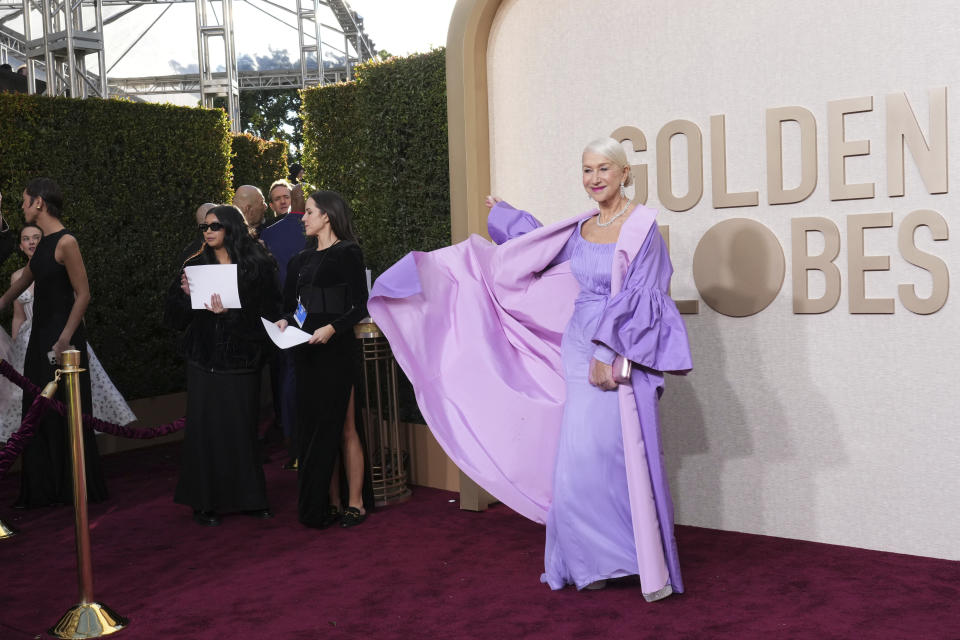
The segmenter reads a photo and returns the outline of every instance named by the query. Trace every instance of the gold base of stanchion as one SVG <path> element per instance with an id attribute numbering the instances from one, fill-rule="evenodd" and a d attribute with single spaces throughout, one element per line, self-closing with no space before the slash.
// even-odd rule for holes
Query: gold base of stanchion
<path id="1" fill-rule="evenodd" d="M 0 540 L 12 537 L 17 535 L 18 531 L 4 523 L 1 519 L 0 522 Z"/>
<path id="2" fill-rule="evenodd" d="M 123 629 L 128 624 L 128 620 L 117 614 L 105 605 L 96 602 L 92 603 L 81 603 L 70 609 L 60 620 L 56 625 L 48 630 L 49 635 L 59 638 L 70 639 L 96 638 L 115 633 Z"/>

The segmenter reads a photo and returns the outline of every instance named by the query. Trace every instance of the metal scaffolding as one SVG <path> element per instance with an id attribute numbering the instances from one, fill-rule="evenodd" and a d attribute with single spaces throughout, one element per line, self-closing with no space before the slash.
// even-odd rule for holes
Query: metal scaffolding
<path id="1" fill-rule="evenodd" d="M 205 107 L 213 108 L 215 97 L 224 96 L 232 130 L 236 132 L 240 130 L 238 71 L 233 26 L 233 0 L 195 0 L 198 46 L 199 70 L 199 84 L 202 102 Z M 211 62 L 211 39 L 222 43 L 225 63 L 225 73 L 217 74 Z M 211 24 L 207 10 L 209 5 L 213 14 L 215 3 L 221 4 L 222 24 Z"/>
<path id="2" fill-rule="evenodd" d="M 300 59 L 298 69 L 238 70 L 234 31 L 233 0 L 0 0 L 0 62 L 19 61 L 27 66 L 28 88 L 32 92 L 38 79 L 46 81 L 46 94 L 82 97 L 135 96 L 199 92 L 203 105 L 212 106 L 215 97 L 224 97 L 233 127 L 239 129 L 239 92 L 247 90 L 300 88 L 351 79 L 354 65 L 377 57 L 375 46 L 364 30 L 362 18 L 343 0 L 239 0 L 297 32 Z M 171 4 L 195 4 L 199 72 L 164 76 L 115 77 L 108 74 L 147 34 L 166 13 Z M 164 11 L 141 32 L 110 68 L 106 68 L 104 28 L 145 6 L 165 6 Z M 321 6 L 329 9 L 338 26 L 322 23 Z M 103 7 L 117 7 L 118 11 L 104 18 Z M 326 52 L 338 59 L 334 64 L 325 58 Z M 335 42 L 342 37 L 342 50 Z M 215 67 L 222 59 L 224 69 Z"/>
<path id="3" fill-rule="evenodd" d="M 27 69 L 27 82 L 28 92 L 33 93 L 35 89 L 35 64 L 42 60 L 46 78 L 46 94 L 56 96 L 70 96 L 84 98 L 91 96 L 108 97 L 104 53 L 102 7 L 100 1 L 93 4 L 94 24 L 92 28 L 84 28 L 83 5 L 66 0 L 22 0 L 21 14 L 23 23 L 23 52 Z M 97 56 L 97 75 L 87 72 L 87 56 Z M 40 29 L 35 27 L 39 21 Z"/>

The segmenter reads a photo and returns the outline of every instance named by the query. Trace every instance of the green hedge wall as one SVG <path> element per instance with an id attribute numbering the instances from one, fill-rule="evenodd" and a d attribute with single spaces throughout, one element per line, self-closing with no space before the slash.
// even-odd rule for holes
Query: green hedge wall
<path id="1" fill-rule="evenodd" d="M 267 141 L 247 133 L 232 134 L 232 156 L 233 190 L 242 185 L 253 185 L 259 187 L 266 197 L 270 184 L 275 180 L 288 177 L 289 171 L 287 161 L 287 144 L 281 141 Z"/>
<path id="2" fill-rule="evenodd" d="M 3 215 L 16 230 L 22 225 L 21 196 L 26 183 L 33 177 L 48 176 L 59 182 L 65 198 L 64 224 L 77 236 L 88 273 L 92 299 L 86 318 L 89 340 L 118 388 L 129 400 L 183 389 L 183 365 L 174 354 L 174 336 L 160 325 L 166 288 L 177 273 L 179 254 L 196 235 L 194 211 L 201 202 L 229 202 L 231 144 L 228 121 L 222 111 L 93 99 L 81 100 L 0 93 L 0 185 Z M 0 282 L 7 285 L 11 273 L 25 262 L 18 256 L 0 267 Z"/>
<path id="3" fill-rule="evenodd" d="M 367 265 L 377 275 L 411 250 L 430 250 L 450 244 L 449 184 L 445 62 L 445 51 L 439 50 L 357 67 L 355 82 L 314 88 L 303 92 L 304 158 L 307 178 L 323 189 L 339 191 L 352 205 Z"/>

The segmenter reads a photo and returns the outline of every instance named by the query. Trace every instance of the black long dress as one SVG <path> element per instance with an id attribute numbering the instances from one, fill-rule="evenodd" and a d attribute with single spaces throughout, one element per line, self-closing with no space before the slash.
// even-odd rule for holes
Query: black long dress
<path id="1" fill-rule="evenodd" d="M 366 305 L 367 293 L 362 252 L 356 242 L 338 242 L 324 250 L 304 250 L 290 260 L 284 290 L 284 317 L 295 327 L 294 311 L 300 303 L 308 311 L 302 329 L 310 334 L 329 323 L 334 327 L 335 333 L 326 344 L 303 344 L 293 349 L 297 393 L 298 475 L 298 514 L 300 522 L 311 527 L 323 527 L 329 504 L 329 490 L 333 469 L 340 452 L 341 439 L 351 390 L 356 386 L 359 378 L 357 342 L 352 327 L 367 315 Z"/>
<path id="2" fill-rule="evenodd" d="M 185 331 L 180 343 L 180 353 L 187 361 L 187 413 L 180 471 L 173 501 L 200 511 L 223 513 L 268 509 L 265 480 L 257 440 L 261 370 L 267 350 L 267 339 L 260 317 L 279 320 L 281 298 L 275 261 L 264 252 L 263 260 L 254 267 L 238 266 L 238 286 L 242 309 L 229 309 L 221 314 L 191 309 L 190 298 L 181 290 L 179 272 L 168 292 L 165 316 L 168 325 Z M 216 263 L 210 249 L 186 262 L 185 266 Z"/>
<path id="3" fill-rule="evenodd" d="M 65 266 L 55 261 L 55 250 L 61 238 L 71 234 L 65 229 L 42 237 L 29 264 L 35 283 L 33 324 L 25 358 L 24 375 L 40 388 L 54 378 L 56 366 L 50 364 L 48 355 L 66 325 L 75 300 L 75 293 Z M 36 433 L 23 451 L 20 493 L 15 503 L 18 508 L 73 503 L 72 464 L 66 418 L 50 409 L 38 425 Z M 84 443 L 87 496 L 90 503 L 107 499 L 108 495 L 94 433 L 84 429 Z M 87 415 L 93 410 L 85 328 L 82 321 L 69 342 L 80 350 L 83 371 L 79 377 L 82 412 Z M 32 395 L 24 393 L 22 409 L 24 417 L 34 399 Z M 65 402 L 65 385 L 61 384 L 56 397 Z"/>

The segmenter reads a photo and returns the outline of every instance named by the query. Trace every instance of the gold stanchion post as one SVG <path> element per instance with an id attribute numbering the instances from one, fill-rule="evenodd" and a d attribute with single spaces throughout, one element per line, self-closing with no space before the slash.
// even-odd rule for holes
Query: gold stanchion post
<path id="1" fill-rule="evenodd" d="M 18 531 L 0 520 L 0 540 L 12 537 L 17 535 Z"/>
<path id="2" fill-rule="evenodd" d="M 48 633 L 58 638 L 96 638 L 112 634 L 124 628 L 129 623 L 126 619 L 116 614 L 105 605 L 94 601 L 92 567 L 87 507 L 87 499 L 81 404 L 79 385 L 80 365 L 80 352 L 76 350 L 63 351 L 61 372 L 65 380 L 67 418 L 73 467 L 75 526 L 80 596 L 80 603 L 70 609 Z"/>

